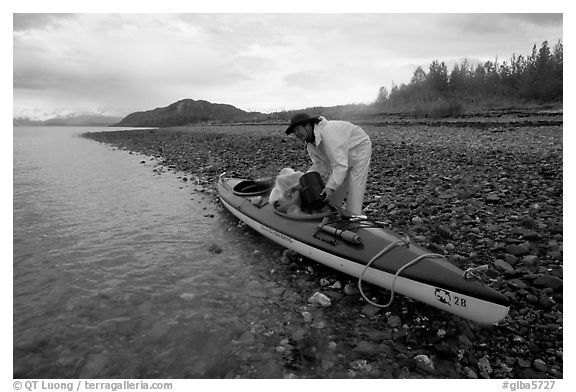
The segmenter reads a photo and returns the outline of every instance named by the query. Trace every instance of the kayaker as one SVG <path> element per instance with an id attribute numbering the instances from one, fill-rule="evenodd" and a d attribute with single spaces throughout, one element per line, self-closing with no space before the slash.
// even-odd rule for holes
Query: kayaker
<path id="1" fill-rule="evenodd" d="M 349 122 L 343 121 L 329 121 L 323 116 L 313 117 L 306 113 L 300 113 L 293 116 L 289 126 L 285 131 L 287 135 L 294 134 L 297 139 L 307 142 L 307 150 L 312 161 L 312 166 L 307 170 L 319 172 L 325 182 L 323 193 L 333 205 L 340 208 L 346 197 L 346 214 L 353 216 L 363 216 L 362 208 L 372 150 L 370 138 L 362 128 Z"/>

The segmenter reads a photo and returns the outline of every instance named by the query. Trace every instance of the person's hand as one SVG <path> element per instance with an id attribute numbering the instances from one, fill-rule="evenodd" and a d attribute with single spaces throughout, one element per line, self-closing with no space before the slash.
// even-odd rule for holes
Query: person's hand
<path id="1" fill-rule="evenodd" d="M 330 199 L 334 192 L 334 190 L 330 188 L 324 188 L 321 194 L 322 197 L 323 195 L 325 199 Z"/>

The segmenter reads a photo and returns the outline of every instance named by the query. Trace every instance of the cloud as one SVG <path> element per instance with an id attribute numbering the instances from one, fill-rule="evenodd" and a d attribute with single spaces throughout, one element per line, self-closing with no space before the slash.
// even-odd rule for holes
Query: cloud
<path id="1" fill-rule="evenodd" d="M 51 27 L 60 25 L 64 21 L 74 18 L 74 14 L 65 14 L 47 13 L 43 14 L 25 13 L 15 13 L 13 16 L 13 27 L 14 31 L 41 30 Z"/>
<path id="2" fill-rule="evenodd" d="M 547 27 L 555 27 L 562 26 L 563 22 L 563 14 L 559 13 L 520 13 L 518 14 L 506 14 L 506 17 L 510 19 L 516 19 L 527 23 L 534 26 Z"/>
<path id="3" fill-rule="evenodd" d="M 289 74 L 284 77 L 284 81 L 286 85 L 292 88 L 313 89 L 324 88 L 328 88 L 330 84 L 330 79 L 327 74 L 319 70 L 305 70 L 295 73 Z"/>
<path id="4" fill-rule="evenodd" d="M 204 99 L 250 109 L 291 108 L 371 101 L 381 87 L 408 82 L 417 66 L 425 68 L 435 59 L 449 63 L 465 57 L 483 61 L 526 53 L 545 39 L 555 41 L 562 36 L 562 14 L 378 14 L 14 14 L 13 46 L 14 106 L 35 105 L 54 105 L 114 107 L 128 112 L 166 105 L 182 98 Z"/>
<path id="5" fill-rule="evenodd" d="M 563 25 L 562 14 L 448 14 L 439 17 L 445 27 L 444 31 L 451 35 L 453 40 L 455 38 L 454 34 L 459 34 L 460 39 L 469 40 L 471 43 L 475 41 L 480 43 L 484 42 L 492 47 L 497 47 L 494 43 L 501 39 L 510 40 L 511 37 L 515 42 L 518 38 L 524 37 L 528 40 L 523 44 L 528 47 L 535 43 L 539 44 L 542 42 L 530 42 L 531 37 L 541 35 L 554 35 L 553 39 L 558 39 L 562 37 L 562 31 Z M 506 53 L 493 53 L 503 55 Z"/>

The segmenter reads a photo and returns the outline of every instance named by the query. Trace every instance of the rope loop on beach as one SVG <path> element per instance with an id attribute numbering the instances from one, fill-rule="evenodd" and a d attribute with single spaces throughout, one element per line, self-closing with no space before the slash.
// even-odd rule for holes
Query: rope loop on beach
<path id="1" fill-rule="evenodd" d="M 473 267 L 469 268 L 464 271 L 464 278 L 470 280 L 476 280 L 484 283 L 495 280 L 499 276 L 498 272 L 491 270 L 488 265 L 480 265 L 482 266 Z"/>
<path id="2" fill-rule="evenodd" d="M 378 258 L 387 253 L 392 249 L 399 245 L 407 247 L 409 246 L 409 238 L 405 237 L 389 245 L 372 258 L 366 265 L 360 275 L 358 282 L 358 286 L 361 296 L 370 304 L 379 308 L 387 308 L 393 303 L 395 296 L 395 286 L 396 280 L 402 271 L 411 266 L 414 265 L 425 258 L 441 258 L 446 260 L 446 258 L 439 254 L 430 253 L 419 256 L 409 262 L 397 270 L 395 274 L 392 282 L 390 300 L 385 304 L 379 304 L 367 298 L 362 289 L 362 282 L 364 275 L 373 262 L 375 262 Z"/>

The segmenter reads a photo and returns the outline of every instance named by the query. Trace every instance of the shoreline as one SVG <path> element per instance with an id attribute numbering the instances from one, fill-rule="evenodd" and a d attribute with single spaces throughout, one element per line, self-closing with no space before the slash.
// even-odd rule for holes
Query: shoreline
<path id="1" fill-rule="evenodd" d="M 507 122 L 502 126 L 486 120 L 482 127 L 471 124 L 360 124 L 373 140 L 373 154 L 364 206 L 368 218 L 385 222 L 395 232 L 409 236 L 419 245 L 446 256 L 453 263 L 463 268 L 487 264 L 501 273 L 493 287 L 510 298 L 512 302 L 509 317 L 497 326 L 483 326 L 435 313 L 404 299 L 398 300 L 397 310 L 407 306 L 426 311 L 428 319 L 421 324 L 394 326 L 390 344 L 394 347 L 397 366 L 393 377 L 530 378 L 563 378 L 563 302 L 562 141 L 562 125 L 545 123 Z M 225 171 L 231 176 L 251 178 L 276 175 L 284 166 L 306 171 L 310 164 L 304 145 L 283 134 L 284 125 L 219 125 L 91 133 L 85 136 L 121 149 L 159 158 L 165 166 L 207 186 L 206 192 L 216 197 L 214 186 L 217 176 Z M 402 354 L 407 346 L 435 360 L 437 368 L 433 373 L 419 369 L 413 355 Z M 392 328 L 385 313 L 368 316 L 383 329 Z"/>

